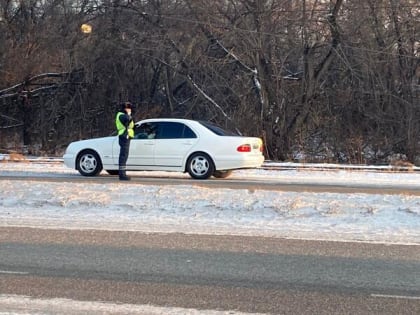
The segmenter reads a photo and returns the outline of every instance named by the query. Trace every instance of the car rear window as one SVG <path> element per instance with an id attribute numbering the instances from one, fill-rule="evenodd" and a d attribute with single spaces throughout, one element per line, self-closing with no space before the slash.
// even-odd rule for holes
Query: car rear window
<path id="1" fill-rule="evenodd" d="M 239 136 L 238 133 L 236 133 L 232 131 L 226 130 L 221 127 L 209 122 L 205 121 L 199 121 L 200 125 L 201 124 L 211 131 L 217 135 L 222 136 Z"/>

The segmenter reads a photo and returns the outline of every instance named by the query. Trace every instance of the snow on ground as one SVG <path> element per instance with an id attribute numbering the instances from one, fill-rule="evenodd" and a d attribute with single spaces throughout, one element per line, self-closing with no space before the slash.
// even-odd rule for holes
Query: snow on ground
<path id="1" fill-rule="evenodd" d="M 171 186 L 148 185 L 133 181 L 120 183 L 116 177 L 114 182 L 83 182 L 19 180 L 0 179 L 0 226 L 26 226 L 48 228 L 127 230 L 148 232 L 252 235 L 288 238 L 319 239 L 341 241 L 359 241 L 408 244 L 420 244 L 420 196 L 401 194 L 324 193 L 271 191 L 254 189 L 244 190 L 196 187 L 190 184 Z M 297 183 L 351 185 L 359 186 L 367 184 L 376 187 L 400 186 L 420 188 L 420 172 L 397 173 L 393 172 L 338 170 L 312 170 L 292 168 L 285 170 L 273 170 L 255 169 L 235 171 L 229 179 L 248 179 L 284 183 Z M 76 171 L 66 168 L 59 162 L 44 163 L 35 161 L 29 162 L 0 162 L 0 176 L 17 176 L 28 175 L 42 177 L 80 176 Z M 128 172 L 132 177 L 145 176 L 189 178 L 187 174 L 160 172 Z"/>
<path id="2" fill-rule="evenodd" d="M 148 305 L 141 305 L 129 304 L 86 301 L 78 301 L 67 299 L 58 298 L 48 299 L 39 299 L 26 296 L 8 295 L 0 295 L 0 315 L 48 315 L 52 314 L 69 315 L 80 315 L 84 314 L 95 315 L 113 314 L 136 315 L 140 314 L 155 315 L 250 315 L 249 313 L 234 311 L 201 310 L 171 307 L 171 308 Z M 258 315 L 260 314 L 254 313 L 251 315 Z"/>

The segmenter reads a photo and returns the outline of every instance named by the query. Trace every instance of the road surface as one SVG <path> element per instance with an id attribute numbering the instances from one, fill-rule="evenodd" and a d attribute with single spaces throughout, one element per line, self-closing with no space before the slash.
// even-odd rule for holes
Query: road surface
<path id="1" fill-rule="evenodd" d="M 251 190 L 255 189 L 262 190 L 309 192 L 353 193 L 386 194 L 400 194 L 420 196 L 420 186 L 415 186 L 405 185 L 405 183 L 397 184 L 388 184 L 378 188 L 378 184 L 354 184 L 350 183 L 346 184 L 329 183 L 301 183 L 283 179 L 271 179 L 267 180 L 255 179 L 234 179 L 230 178 L 224 179 L 195 180 L 191 178 L 186 178 L 181 175 L 179 177 L 140 176 L 131 176 L 131 181 L 124 182 L 125 184 L 170 185 L 194 185 L 203 187 L 214 188 L 246 189 Z M 11 180 L 60 182 L 64 181 L 82 183 L 102 183 L 119 182 L 118 177 L 104 174 L 94 177 L 86 177 L 76 174 L 67 174 L 61 173 L 53 174 L 45 173 L 45 176 L 15 175 L 1 175 L 0 180 Z"/>
<path id="2" fill-rule="evenodd" d="M 292 240 L 255 237 L 190 235 L 178 234 L 147 234 L 132 232 L 51 230 L 5 227 L 0 227 L 0 311 L 11 311 L 10 305 L 2 304 L 2 296 L 13 294 L 47 299 L 58 298 L 86 301 L 104 301 L 108 303 L 149 304 L 158 306 L 203 309 L 233 310 L 252 313 L 291 314 L 420 314 L 420 246 L 413 246 Z"/>

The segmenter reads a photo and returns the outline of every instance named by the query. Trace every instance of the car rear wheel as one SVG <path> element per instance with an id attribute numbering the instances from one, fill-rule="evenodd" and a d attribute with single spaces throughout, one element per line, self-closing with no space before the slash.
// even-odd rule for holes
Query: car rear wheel
<path id="1" fill-rule="evenodd" d="M 76 163 L 77 167 L 77 169 L 81 175 L 86 176 L 95 176 L 101 172 L 102 170 L 102 163 L 97 153 L 91 150 L 86 150 L 81 152 L 78 156 Z"/>
<path id="2" fill-rule="evenodd" d="M 214 171 L 213 176 L 216 178 L 225 178 L 229 177 L 232 173 L 232 170 L 222 170 L 218 171 Z"/>
<path id="3" fill-rule="evenodd" d="M 207 179 L 211 176 L 213 175 L 214 169 L 214 164 L 210 157 L 207 154 L 203 153 L 195 153 L 188 159 L 187 166 L 187 171 L 192 178 L 197 179 Z"/>

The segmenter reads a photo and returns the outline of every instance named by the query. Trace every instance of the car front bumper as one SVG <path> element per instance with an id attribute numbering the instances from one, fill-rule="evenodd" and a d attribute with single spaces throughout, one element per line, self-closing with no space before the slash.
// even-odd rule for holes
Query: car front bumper
<path id="1" fill-rule="evenodd" d="M 75 159 L 74 154 L 67 153 L 63 155 L 63 161 L 65 166 L 68 167 L 72 169 L 76 169 L 75 163 Z"/>

